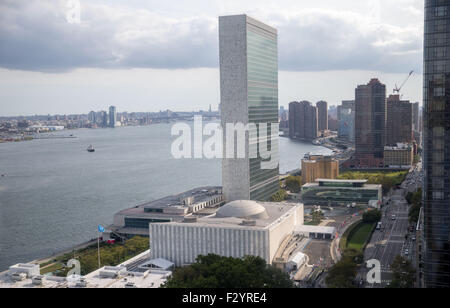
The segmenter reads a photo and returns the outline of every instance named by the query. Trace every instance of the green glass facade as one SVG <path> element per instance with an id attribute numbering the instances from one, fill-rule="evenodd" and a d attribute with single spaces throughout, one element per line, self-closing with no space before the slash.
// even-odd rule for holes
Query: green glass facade
<path id="1" fill-rule="evenodd" d="M 267 144 L 267 151 L 271 152 L 272 169 L 265 169 L 261 168 L 262 157 L 254 158 L 250 158 L 249 166 L 250 182 L 250 200 L 269 200 L 272 195 L 278 191 L 279 187 L 278 178 L 279 172 L 278 161 L 279 163 L 278 144 L 278 74 L 277 51 L 277 35 L 247 22 L 247 31 L 246 35 L 247 39 L 247 98 L 249 123 L 256 124 L 252 131 L 249 131 L 249 144 L 258 146 L 258 153 L 261 153 L 260 144 L 258 144 L 258 138 L 259 124 L 263 123 L 267 125 L 267 136 L 269 136 Z M 276 130 L 271 131 L 271 123 L 275 123 Z"/>
<path id="2" fill-rule="evenodd" d="M 381 188 L 347 188 L 343 187 L 321 186 L 313 186 L 311 187 L 303 187 L 301 192 L 302 202 L 306 205 L 334 205 L 332 206 L 341 205 L 345 206 L 345 205 L 354 203 L 364 205 L 368 205 L 369 200 L 381 200 Z"/>

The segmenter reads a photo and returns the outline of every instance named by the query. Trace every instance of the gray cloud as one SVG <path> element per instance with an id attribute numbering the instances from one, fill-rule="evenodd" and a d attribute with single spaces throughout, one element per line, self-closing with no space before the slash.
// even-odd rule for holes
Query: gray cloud
<path id="1" fill-rule="evenodd" d="M 0 66 L 4 68 L 37 71 L 66 71 L 81 67 L 106 68 L 190 68 L 218 66 L 217 16 L 201 15 L 184 18 L 172 18 L 147 10 L 114 5 L 107 6 L 83 1 L 81 9 L 81 24 L 68 23 L 66 17 L 67 9 L 65 0 L 49 1 L 23 0 L 5 0 L 0 3 Z M 279 29 L 279 55 L 280 69 L 294 71 L 312 71 L 358 69 L 377 70 L 388 72 L 404 72 L 413 69 L 420 70 L 422 58 L 421 25 L 400 27 L 371 20 L 361 14 L 346 12 L 335 12 L 323 10 L 272 11 L 261 8 L 252 13 L 253 17 L 266 21 Z"/>

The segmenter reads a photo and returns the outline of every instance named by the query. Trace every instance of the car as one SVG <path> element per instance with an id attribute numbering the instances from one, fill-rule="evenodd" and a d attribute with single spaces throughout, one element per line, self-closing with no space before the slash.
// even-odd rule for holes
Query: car
<path id="1" fill-rule="evenodd" d="M 404 253 L 407 257 L 409 255 L 409 251 L 407 248 L 404 252 Z"/>
<path id="2" fill-rule="evenodd" d="M 396 220 L 396 215 L 392 215 L 391 218 L 392 220 Z"/>
<path id="3" fill-rule="evenodd" d="M 413 237 L 411 238 L 413 242 L 414 241 L 416 240 L 416 237 Z"/>

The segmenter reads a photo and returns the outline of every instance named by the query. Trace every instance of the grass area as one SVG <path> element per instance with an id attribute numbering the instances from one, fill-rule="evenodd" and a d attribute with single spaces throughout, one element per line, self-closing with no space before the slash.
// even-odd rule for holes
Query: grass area
<path id="1" fill-rule="evenodd" d="M 316 226 L 320 224 L 320 221 L 315 221 L 311 220 L 310 221 L 306 221 L 305 220 L 304 225 Z"/>
<path id="2" fill-rule="evenodd" d="M 101 266 L 114 266 L 124 262 L 129 259 L 149 249 L 149 239 L 144 237 L 136 236 L 123 243 L 109 244 L 101 243 L 100 248 Z M 65 276 L 70 269 L 65 266 L 69 260 L 74 258 L 80 261 L 81 272 L 82 276 L 87 274 L 98 268 L 97 244 L 92 245 L 55 258 L 48 262 L 40 265 L 42 267 L 48 264 L 55 263 L 42 270 L 41 269 L 41 274 L 52 273 L 57 276 Z"/>
<path id="3" fill-rule="evenodd" d="M 40 271 L 41 275 L 44 275 L 48 273 L 52 273 L 62 269 L 65 267 L 64 264 L 58 262 L 41 269 Z"/>
<path id="4" fill-rule="evenodd" d="M 371 235 L 374 227 L 375 227 L 375 224 L 371 223 L 362 223 L 358 225 L 358 227 L 354 229 L 352 233 L 350 233 L 348 238 L 347 239 L 347 248 L 354 249 L 361 251 L 363 250 Z"/>
<path id="5" fill-rule="evenodd" d="M 375 227 L 376 223 L 365 223 L 362 221 L 358 221 L 351 226 L 345 231 L 340 240 L 340 247 L 341 251 L 345 251 L 347 249 L 354 249 L 358 251 L 362 252 L 366 244 L 369 240 L 373 230 Z"/>
<path id="6" fill-rule="evenodd" d="M 394 186 L 399 185 L 403 182 L 405 178 L 409 171 L 390 171 L 378 170 L 376 171 L 345 171 L 339 175 L 338 179 L 367 179 L 369 184 L 381 184 L 383 188 L 383 192 L 386 193 Z"/>

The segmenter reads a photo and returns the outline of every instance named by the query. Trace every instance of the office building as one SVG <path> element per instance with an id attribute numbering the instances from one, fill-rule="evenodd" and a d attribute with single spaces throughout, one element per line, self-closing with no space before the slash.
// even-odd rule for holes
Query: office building
<path id="1" fill-rule="evenodd" d="M 385 142 L 386 112 L 386 87 L 377 79 L 373 79 L 366 85 L 359 85 L 355 90 L 355 165 L 358 167 L 383 167 L 383 157 Z"/>
<path id="2" fill-rule="evenodd" d="M 416 103 L 412 103 L 412 120 L 413 132 L 420 132 L 421 130 L 419 124 L 419 111 L 420 109 L 419 104 L 417 101 Z"/>
<path id="3" fill-rule="evenodd" d="M 340 139 L 345 140 L 350 142 L 354 142 L 355 138 L 355 106 L 354 101 L 342 101 L 342 105 L 337 107 L 338 117 L 338 136 Z"/>
<path id="4" fill-rule="evenodd" d="M 412 166 L 414 157 L 414 147 L 410 144 L 399 143 L 395 146 L 385 146 L 384 155 L 384 161 L 385 167 L 391 168 L 408 169 Z"/>
<path id="5" fill-rule="evenodd" d="M 386 130 L 386 145 L 392 146 L 398 143 L 413 143 L 413 105 L 408 101 L 401 101 L 399 95 L 390 95 L 387 100 Z"/>
<path id="6" fill-rule="evenodd" d="M 113 128 L 116 126 L 117 119 L 117 115 L 116 108 L 115 106 L 110 106 L 109 109 L 109 126 Z"/>
<path id="7" fill-rule="evenodd" d="M 423 195 L 423 212 L 424 262 L 422 267 L 426 287 L 450 287 L 450 64 L 450 2 L 441 0 L 425 0 L 425 7 L 424 68 L 424 78 L 423 147 L 424 188 Z"/>
<path id="8" fill-rule="evenodd" d="M 318 136 L 318 113 L 317 108 L 307 101 L 303 101 L 301 102 L 291 102 L 289 105 L 289 134 L 290 138 L 302 140 L 315 140 Z"/>
<path id="9" fill-rule="evenodd" d="M 219 17 L 220 82 L 221 96 L 221 117 L 224 130 L 224 158 L 222 162 L 222 181 L 224 194 L 227 201 L 238 200 L 268 200 L 279 190 L 278 123 L 278 67 L 277 44 L 277 30 L 245 15 Z M 251 124 L 245 138 L 245 158 L 239 158 L 236 152 L 232 158 L 227 155 L 227 145 L 234 145 L 235 153 L 237 148 L 237 137 L 227 141 L 226 127 L 237 123 L 245 125 Z M 257 137 L 267 126 L 267 141 Z M 260 154 L 265 150 L 270 151 L 270 158 L 263 159 Z"/>
<path id="10" fill-rule="evenodd" d="M 148 236 L 149 223 L 164 223 L 183 220 L 187 217 L 194 217 L 212 215 L 219 207 L 225 203 L 221 187 L 201 187 L 178 194 L 169 196 L 126 209 L 114 214 L 113 224 L 109 226 L 103 236 L 105 240 L 109 238 L 117 239 L 130 238 L 136 235 L 144 236 Z"/>
<path id="11" fill-rule="evenodd" d="M 93 124 L 97 123 L 96 122 L 96 113 L 94 111 L 90 111 L 88 114 L 88 121 Z"/>
<path id="12" fill-rule="evenodd" d="M 322 132 L 329 130 L 328 129 L 328 103 L 325 101 L 320 101 L 316 103 L 316 105 L 318 116 L 318 130 Z"/>
<path id="13" fill-rule="evenodd" d="M 306 205 L 327 205 L 334 206 L 338 205 L 345 206 L 354 204 L 358 205 L 367 206 L 373 201 L 380 205 L 382 198 L 382 185 L 378 184 L 367 184 L 367 180 L 341 180 L 317 179 L 315 183 L 308 183 L 303 185 L 301 191 L 301 200 Z"/>
<path id="14" fill-rule="evenodd" d="M 308 183 L 315 182 L 319 178 L 332 179 L 336 179 L 339 175 L 339 162 L 331 156 L 317 155 L 306 154 L 304 158 L 302 159 L 301 164 L 302 179 L 303 183 Z"/>
<path id="15" fill-rule="evenodd" d="M 182 222 L 174 222 L 163 224 L 151 224 L 149 231 L 151 258 L 162 258 L 172 262 L 179 266 L 194 263 L 198 255 L 206 255 L 211 253 L 229 257 L 241 258 L 247 255 L 258 256 L 264 259 L 267 263 L 271 264 L 283 240 L 294 233 L 296 226 L 303 225 L 303 205 L 291 203 L 277 203 L 235 200 L 223 206 L 212 216 L 194 219 L 188 219 Z"/>
<path id="16" fill-rule="evenodd" d="M 100 114 L 100 120 L 101 118 L 100 122 L 102 127 L 107 127 L 108 125 L 108 113 L 105 111 L 101 111 Z"/>

